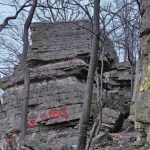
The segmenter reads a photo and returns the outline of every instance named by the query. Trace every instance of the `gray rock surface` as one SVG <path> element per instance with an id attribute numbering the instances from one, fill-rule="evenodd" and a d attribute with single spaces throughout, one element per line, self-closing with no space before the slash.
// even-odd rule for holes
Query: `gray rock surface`
<path id="1" fill-rule="evenodd" d="M 137 65 L 136 75 L 135 86 L 134 90 L 133 101 L 134 105 L 132 107 L 132 118 L 134 118 L 135 123 L 135 127 L 139 132 L 139 134 L 135 143 L 135 149 L 141 150 L 144 149 L 150 149 L 150 124 L 150 78 L 150 45 L 149 40 L 150 42 L 150 8 L 150 1 L 148 0 L 142 0 L 141 3 L 141 13 L 142 21 L 140 33 L 141 43 L 141 56 Z"/>
<path id="2" fill-rule="evenodd" d="M 91 34 L 88 30 L 92 28 L 89 21 L 78 21 L 77 22 L 55 23 L 33 23 L 31 28 L 32 36 L 32 44 L 28 53 L 28 61 L 30 73 L 30 81 L 31 79 L 28 111 L 28 134 L 36 133 L 38 136 L 38 140 L 40 139 L 46 143 L 52 142 L 55 146 L 57 141 L 58 149 L 65 144 L 66 141 L 72 145 L 76 144 L 75 139 L 78 133 L 79 119 L 81 115 L 87 72 L 89 60 L 92 45 L 91 44 L 92 39 Z M 5 77 L 0 80 L 0 87 L 5 91 L 3 96 L 4 104 L 0 106 L 0 135 L 4 135 L 10 128 L 14 130 L 20 131 L 21 116 L 23 97 L 23 76 L 21 63 L 15 67 L 14 75 Z M 111 67 L 117 61 L 117 57 L 111 41 L 107 38 L 105 45 L 104 65 L 108 66 L 105 71 L 107 77 L 105 78 L 110 80 L 106 82 L 113 88 L 108 93 L 115 93 L 115 88 L 117 91 L 118 99 L 116 97 L 109 99 L 114 94 L 110 94 L 109 98 L 105 99 L 109 104 L 111 100 L 117 99 L 117 102 L 122 99 L 120 94 L 123 90 L 128 93 L 128 89 L 127 85 L 124 81 L 130 82 L 130 74 L 127 67 L 123 68 L 121 66 L 112 68 Z M 113 120 L 113 127 L 120 115 L 118 112 L 116 118 L 109 116 L 109 118 Z M 62 133 L 67 131 L 67 136 L 62 137 L 57 137 L 57 135 Z M 96 105 L 95 100 L 96 95 L 94 89 L 92 105 Z M 27 145 L 35 146 L 32 143 L 38 143 L 37 139 L 33 142 L 27 141 Z M 55 141 L 51 141 L 50 134 L 54 132 Z M 123 111 L 117 108 L 115 112 L 119 111 L 122 113 Z M 127 94 L 127 98 L 123 98 L 129 100 L 130 96 Z M 109 70 L 117 70 L 113 72 Z M 122 85 L 124 89 L 120 89 Z M 70 133 L 70 131 L 76 130 Z M 99 62 L 100 64 L 100 57 Z"/>
<path id="3" fill-rule="evenodd" d="M 118 131 L 121 127 L 124 119 L 122 114 L 118 111 L 112 110 L 114 109 L 107 108 L 103 108 L 102 115 L 102 128 L 107 128 L 112 132 Z"/>
<path id="4" fill-rule="evenodd" d="M 49 147 L 44 143 L 40 141 L 35 137 L 32 137 L 26 136 L 24 140 L 24 146 L 32 150 L 51 150 L 51 148 Z"/>
<path id="5" fill-rule="evenodd" d="M 104 86 L 105 92 L 103 97 L 103 103 L 104 107 L 108 107 L 117 111 L 119 111 L 125 116 L 129 114 L 130 107 L 131 103 L 132 96 L 131 89 L 131 78 L 132 80 L 130 65 L 128 62 L 120 62 L 122 63 L 118 63 L 112 66 L 112 69 L 113 70 L 104 72 Z"/>

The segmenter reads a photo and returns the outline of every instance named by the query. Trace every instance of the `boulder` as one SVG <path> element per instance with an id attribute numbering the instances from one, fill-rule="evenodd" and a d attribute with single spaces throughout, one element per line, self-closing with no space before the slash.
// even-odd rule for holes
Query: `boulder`
<path id="1" fill-rule="evenodd" d="M 35 137 L 30 136 L 26 136 L 24 140 L 24 146 L 29 149 L 34 150 L 51 150 L 51 148 L 47 145 Z"/>
<path id="2" fill-rule="evenodd" d="M 121 127 L 123 123 L 123 121 L 124 119 L 122 114 L 118 111 L 112 110 L 114 109 L 107 108 L 103 108 L 102 115 L 102 128 L 106 128 L 110 130 L 110 132 L 114 132 L 119 130 Z"/>

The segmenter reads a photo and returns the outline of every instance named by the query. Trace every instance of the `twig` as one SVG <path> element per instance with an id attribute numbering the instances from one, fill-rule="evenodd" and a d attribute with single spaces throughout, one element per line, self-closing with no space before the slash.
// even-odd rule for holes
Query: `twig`
<path id="1" fill-rule="evenodd" d="M 3 23 L 3 24 L 0 25 L 0 32 L 7 26 L 9 21 L 12 20 L 16 19 L 21 11 L 26 7 L 31 6 L 29 5 L 27 6 L 26 4 L 30 1 L 28 1 L 24 3 L 16 13 L 14 16 L 12 16 L 6 17 Z"/>

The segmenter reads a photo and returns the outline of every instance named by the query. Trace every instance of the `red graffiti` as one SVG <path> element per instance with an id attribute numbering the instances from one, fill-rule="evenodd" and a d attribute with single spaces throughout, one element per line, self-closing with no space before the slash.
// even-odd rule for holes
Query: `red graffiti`
<path id="1" fill-rule="evenodd" d="M 66 107 L 63 107 L 59 108 L 54 108 L 50 110 L 49 110 L 48 114 L 50 119 L 62 118 L 63 117 L 66 119 L 64 120 L 68 120 L 69 117 L 68 112 Z"/>
<path id="2" fill-rule="evenodd" d="M 37 123 L 38 122 L 41 121 L 45 121 L 49 119 L 54 119 L 65 118 L 63 119 L 68 120 L 69 118 L 68 110 L 67 107 L 61 107 L 59 108 L 55 108 L 48 110 L 40 115 L 39 117 L 40 119 L 39 121 L 36 119 L 38 119 L 37 117 L 33 112 L 29 114 L 27 126 L 29 127 L 27 128 L 32 128 L 36 127 Z"/>
<path id="3" fill-rule="evenodd" d="M 41 122 L 42 121 L 44 121 L 49 119 L 47 115 L 44 113 L 40 115 Z"/>
<path id="4" fill-rule="evenodd" d="M 60 114 L 59 109 L 57 108 L 56 108 L 49 110 L 49 112 L 48 113 L 50 118 L 53 119 L 59 118 Z"/>
<path id="5" fill-rule="evenodd" d="M 36 115 L 33 113 L 31 113 L 28 119 L 28 123 L 27 124 L 28 128 L 32 128 L 36 127 L 37 124 L 36 119 Z"/>
<path id="6" fill-rule="evenodd" d="M 60 116 L 64 117 L 66 121 L 67 120 L 69 119 L 69 117 L 68 112 L 66 107 L 62 107 L 61 109 L 60 107 Z"/>
<path id="7" fill-rule="evenodd" d="M 13 150 L 17 150 L 17 145 L 15 137 L 14 138 L 13 133 L 8 133 L 6 136 L 6 144 L 8 145 L 6 145 L 8 149 Z"/>

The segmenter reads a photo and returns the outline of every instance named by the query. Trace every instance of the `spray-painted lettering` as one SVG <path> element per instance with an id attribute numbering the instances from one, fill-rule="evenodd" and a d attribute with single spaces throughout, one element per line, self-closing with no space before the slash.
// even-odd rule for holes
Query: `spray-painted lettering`
<path id="1" fill-rule="evenodd" d="M 29 116 L 27 126 L 29 127 L 27 128 L 32 128 L 36 127 L 37 124 L 36 119 L 36 115 L 33 113 L 32 112 Z"/>
<path id="2" fill-rule="evenodd" d="M 61 108 L 56 108 L 49 110 L 48 114 L 51 119 L 60 118 L 65 118 L 63 119 L 68 120 L 69 116 L 68 111 L 66 107 L 59 107 Z"/>
<path id="3" fill-rule="evenodd" d="M 144 78 L 140 87 L 140 92 L 143 92 L 149 89 L 150 87 L 150 64 L 148 64 L 146 72 Z"/>
<path id="4" fill-rule="evenodd" d="M 40 117 L 40 121 L 37 121 L 37 117 L 38 118 L 34 113 L 30 113 L 28 119 L 28 128 L 32 128 L 36 127 L 37 123 L 38 122 L 45 121 L 51 119 L 63 119 L 67 121 L 69 119 L 69 115 L 67 107 L 60 107 L 51 109 L 45 111 L 44 113 L 40 114 L 39 119 Z"/>

